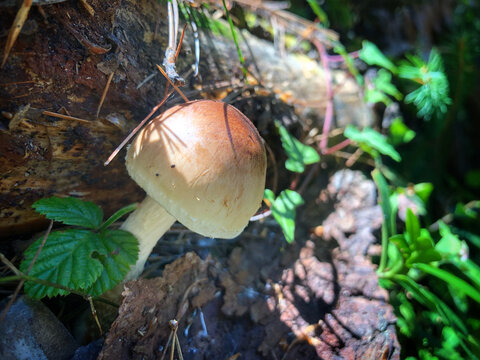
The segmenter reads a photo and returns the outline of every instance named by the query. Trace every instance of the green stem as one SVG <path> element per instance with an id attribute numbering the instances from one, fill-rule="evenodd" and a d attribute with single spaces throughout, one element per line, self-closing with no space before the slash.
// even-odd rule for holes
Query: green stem
<path id="1" fill-rule="evenodd" d="M 5 277 L 1 277 L 0 279 L 0 283 L 6 283 L 11 282 L 18 281 L 22 279 L 22 276 L 7 276 Z"/>
<path id="2" fill-rule="evenodd" d="M 232 19 L 231 18 L 228 9 L 226 5 L 225 0 L 222 0 L 224 9 L 226 14 L 226 17 L 231 29 L 233 40 L 235 44 L 239 59 L 240 62 L 242 66 L 242 72 L 243 72 L 246 83 L 248 84 L 247 75 L 247 71 L 244 57 L 240 47 L 239 44 L 237 36 Z"/>
<path id="3" fill-rule="evenodd" d="M 381 251 L 381 255 L 379 267 L 377 273 L 383 273 L 387 265 L 388 255 L 388 232 L 385 220 L 384 220 L 382 224 L 381 232 L 382 236 L 381 245 L 382 250 Z"/>

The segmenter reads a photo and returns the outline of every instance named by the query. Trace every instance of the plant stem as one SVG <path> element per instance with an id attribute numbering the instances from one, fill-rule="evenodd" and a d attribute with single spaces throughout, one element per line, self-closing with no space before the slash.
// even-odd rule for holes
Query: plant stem
<path id="1" fill-rule="evenodd" d="M 383 273 L 387 265 L 388 253 L 388 232 L 386 224 L 385 219 L 383 220 L 381 232 L 382 236 L 381 245 L 381 255 L 379 267 L 377 273 Z"/>
<path id="2" fill-rule="evenodd" d="M 16 275 L 14 276 L 8 276 L 0 278 L 0 283 L 4 283 L 18 281 L 22 279 L 22 276 L 18 276 Z"/>
<path id="3" fill-rule="evenodd" d="M 224 9 L 226 14 L 226 17 L 230 27 L 233 39 L 234 42 L 236 47 L 239 59 L 240 62 L 242 66 L 242 70 L 245 80 L 248 84 L 247 74 L 248 76 L 248 74 L 244 57 L 238 41 L 237 35 L 235 30 L 234 25 L 229 13 L 228 9 L 226 5 L 225 0 L 222 0 Z"/>

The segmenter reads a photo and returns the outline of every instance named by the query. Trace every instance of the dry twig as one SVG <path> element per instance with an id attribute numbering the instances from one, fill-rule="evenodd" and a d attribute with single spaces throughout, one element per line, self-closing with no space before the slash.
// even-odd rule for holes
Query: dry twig
<path id="1" fill-rule="evenodd" d="M 17 13 L 12 26 L 10 29 L 5 47 L 3 59 L 0 68 L 2 68 L 6 62 L 11 49 L 13 46 L 27 18 L 29 13 L 29 11 L 32 5 L 32 0 L 24 0 L 20 8 Z"/>
<path id="2" fill-rule="evenodd" d="M 109 76 L 101 97 L 99 105 L 97 109 L 96 118 L 98 118 L 100 111 L 105 99 L 110 86 L 111 80 L 113 79 L 114 71 L 112 71 Z"/>

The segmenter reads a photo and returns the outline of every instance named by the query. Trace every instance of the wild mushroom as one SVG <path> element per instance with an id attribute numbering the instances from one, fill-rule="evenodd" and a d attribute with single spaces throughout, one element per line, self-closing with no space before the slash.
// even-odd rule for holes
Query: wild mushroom
<path id="1" fill-rule="evenodd" d="M 143 270 L 145 262 L 158 240 L 171 226 L 177 220 L 191 230 L 205 236 L 219 238 L 232 238 L 238 235 L 246 226 L 250 218 L 260 206 L 264 191 L 266 171 L 266 154 L 262 139 L 254 126 L 249 119 L 233 106 L 221 102 L 206 100 L 198 100 L 173 107 L 156 118 L 139 133 L 129 148 L 126 158 L 126 165 L 129 175 L 147 192 L 147 197 L 123 224 L 121 228 L 134 234 L 139 241 L 140 251 L 137 263 L 130 271 L 126 278 L 131 279 L 138 277 Z"/>

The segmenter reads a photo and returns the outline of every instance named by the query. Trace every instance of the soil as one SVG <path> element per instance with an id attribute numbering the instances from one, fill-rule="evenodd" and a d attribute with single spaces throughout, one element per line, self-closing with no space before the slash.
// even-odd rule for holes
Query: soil
<path id="1" fill-rule="evenodd" d="M 399 350 L 392 307 L 388 303 L 387 292 L 379 287 L 371 257 L 377 253 L 376 235 L 382 220 L 373 183 L 359 172 L 343 170 L 329 176 L 319 163 L 306 171 L 315 172 L 310 186 L 301 186 L 305 203 L 297 212 L 296 242 L 287 245 L 277 223 L 269 217 L 250 225 L 242 235 L 233 241 L 204 239 L 176 226 L 158 245 L 147 272 L 152 278 L 126 282 L 118 315 L 105 338 L 100 359 L 161 359 L 170 355 L 173 333 L 177 335 L 184 359 L 399 359 Z M 50 194 L 75 196 L 101 204 L 106 214 L 143 197 L 127 177 L 119 156 L 108 168 L 102 166 L 105 158 L 119 142 L 158 102 L 165 92 L 165 81 L 159 77 L 140 86 L 163 57 L 167 36 L 165 8 L 156 1 L 91 1 L 96 15 L 91 19 L 76 1 L 44 7 L 46 18 L 39 11 L 32 11 L 28 19 L 38 25 L 33 34 L 20 36 L 2 73 L 2 84 L 0 104 L 2 112 L 15 114 L 12 119 L 0 118 L 0 151 L 8 156 L 2 164 L 6 169 L 0 190 L 1 230 L 9 239 L 0 243 L 14 257 L 12 233 L 30 237 L 35 231 L 46 228 L 45 221 L 30 209 L 31 202 Z M 284 168 L 284 153 L 272 119 L 281 120 L 291 133 L 302 140 L 314 128 L 320 129 L 327 101 L 325 77 L 319 64 L 304 56 L 279 57 L 272 44 L 245 34 L 248 44 L 248 70 L 260 79 L 262 86 L 247 86 L 240 82 L 242 70 L 236 59 L 237 50 L 232 41 L 202 32 L 201 81 L 193 78 L 184 91 L 190 99 L 201 97 L 218 98 L 235 105 L 252 119 L 274 154 L 267 173 L 267 186 L 275 191 L 289 187 L 296 181 Z M 334 98 L 337 126 L 349 123 L 364 124 L 371 116 L 354 81 L 342 71 L 333 72 L 336 83 Z M 178 68 L 185 74 L 193 62 L 193 37 L 187 33 Z M 68 317 L 77 314 L 76 303 L 70 297 L 45 302 Z M 83 120 L 77 124 L 43 116 L 45 110 L 70 114 Z M 114 76 L 98 121 L 95 116 L 108 75 L 114 72 Z M 14 19 L 16 8 L 1 8 L 3 18 Z M 9 25 L 1 23 L 1 29 L 6 35 Z"/>
<path id="2" fill-rule="evenodd" d="M 287 245 L 280 231 L 271 219 L 251 225 L 230 250 L 222 251 L 222 245 L 187 253 L 165 267 L 161 276 L 125 283 L 124 298 L 119 313 L 106 338 L 100 359 L 158 359 L 170 354 L 174 330 L 170 321 L 177 321 L 175 329 L 184 359 L 399 359 L 399 349 L 395 329 L 395 318 L 386 291 L 380 288 L 369 254 L 377 250 L 373 233 L 381 226 L 381 212 L 376 202 L 375 185 L 358 171 L 343 170 L 331 176 L 328 186 L 307 201 L 305 209 L 298 217 L 297 238 L 295 244 Z"/>

